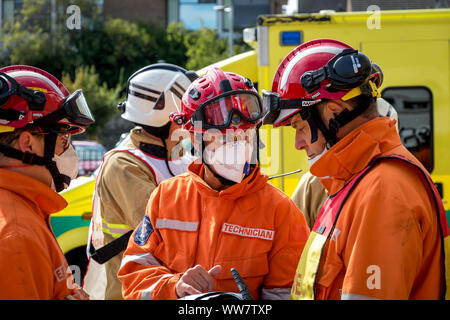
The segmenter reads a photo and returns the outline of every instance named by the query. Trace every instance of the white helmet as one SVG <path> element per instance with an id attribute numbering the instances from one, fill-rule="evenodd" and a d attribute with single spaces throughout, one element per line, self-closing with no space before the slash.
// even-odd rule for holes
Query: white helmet
<path id="1" fill-rule="evenodd" d="M 137 71 L 128 79 L 127 88 L 127 97 L 125 102 L 120 103 L 118 107 L 122 114 L 122 118 L 137 124 L 153 127 L 163 127 L 170 121 L 169 116 L 171 112 L 179 112 L 181 100 L 184 93 L 188 87 L 198 76 L 194 71 L 188 71 L 181 67 L 172 64 L 164 63 L 157 63 L 145 67 Z"/>
<path id="2" fill-rule="evenodd" d="M 379 97 L 376 101 L 376 105 L 378 113 L 382 116 L 384 116 L 388 117 L 392 120 L 396 120 L 397 121 L 395 125 L 398 132 L 398 114 L 394 107 L 388 102 L 384 99 Z"/>

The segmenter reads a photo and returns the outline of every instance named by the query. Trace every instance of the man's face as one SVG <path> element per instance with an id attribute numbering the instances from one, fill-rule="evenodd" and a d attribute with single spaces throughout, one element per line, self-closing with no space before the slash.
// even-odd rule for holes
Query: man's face
<path id="1" fill-rule="evenodd" d="M 38 132 L 34 131 L 24 131 L 15 139 L 11 145 L 14 148 L 19 150 L 23 152 L 29 152 L 37 155 L 42 157 L 44 156 L 45 142 L 44 135 Z M 50 186 L 52 181 L 52 177 L 49 171 L 45 166 L 35 165 L 31 165 L 23 168 L 25 174 L 29 175 L 33 178 L 38 180 L 49 186 Z M 68 148 L 70 141 L 70 135 L 62 133 L 58 135 L 55 146 L 55 155 L 60 155 Z"/>
<path id="2" fill-rule="evenodd" d="M 292 117 L 290 122 L 292 127 L 296 130 L 295 141 L 295 145 L 296 149 L 301 150 L 305 150 L 309 159 L 313 158 L 318 155 L 322 153 L 325 148 L 326 142 L 324 137 L 320 130 L 318 130 L 318 138 L 315 142 L 311 144 L 311 131 L 309 125 L 307 121 L 302 119 L 298 113 Z"/>

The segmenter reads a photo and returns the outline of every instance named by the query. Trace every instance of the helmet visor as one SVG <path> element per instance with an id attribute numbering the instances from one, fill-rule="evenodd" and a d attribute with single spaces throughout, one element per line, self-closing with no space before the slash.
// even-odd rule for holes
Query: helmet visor
<path id="1" fill-rule="evenodd" d="M 83 126 L 87 126 L 95 122 L 94 118 L 91 113 L 89 107 L 81 89 L 76 90 L 76 91 L 66 98 L 62 105 L 62 107 L 65 111 L 67 115 L 67 119 L 71 122 L 78 125 Z"/>
<path id="2" fill-rule="evenodd" d="M 201 105 L 192 116 L 192 121 L 201 121 L 203 125 L 220 129 L 228 127 L 231 123 L 233 119 L 233 114 L 237 114 L 245 121 L 251 123 L 255 123 L 261 119 L 264 115 L 261 100 L 257 93 L 245 91 L 246 92 L 233 91 L 212 99 Z"/>

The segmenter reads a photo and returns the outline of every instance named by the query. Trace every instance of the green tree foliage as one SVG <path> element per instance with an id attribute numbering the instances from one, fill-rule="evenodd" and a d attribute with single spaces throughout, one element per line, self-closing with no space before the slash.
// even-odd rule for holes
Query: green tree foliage
<path id="1" fill-rule="evenodd" d="M 185 28 L 182 23 L 175 23 L 168 26 L 167 31 L 167 38 L 176 52 L 184 53 L 186 60 L 186 68 L 193 70 L 198 70 L 204 67 L 224 59 L 228 58 L 228 40 L 224 38 L 219 38 L 216 30 L 205 28 L 201 28 L 200 30 L 190 31 Z M 235 55 L 252 49 L 244 43 L 235 43 L 233 46 L 233 54 Z"/>
<path id="2" fill-rule="evenodd" d="M 145 22 L 133 23 L 119 19 L 103 18 L 96 0 L 58 0 L 57 15 L 52 17 L 51 0 L 24 0 L 22 9 L 15 17 L 13 21 L 7 21 L 2 27 L 0 37 L 0 66 L 16 64 L 32 65 L 44 69 L 63 81 L 70 91 L 82 88 L 96 119 L 96 124 L 87 131 L 91 137 L 97 136 L 109 119 L 117 114 L 115 107 L 119 101 L 119 96 L 124 94 L 127 78 L 137 70 L 147 65 L 161 61 L 176 64 L 191 70 L 197 70 L 228 57 L 227 39 L 219 39 L 216 31 L 205 28 L 194 31 L 187 30 L 181 23 L 174 23 L 164 29 Z M 73 4 L 79 6 L 81 13 L 81 29 L 68 30 L 66 20 L 69 16 L 66 12 L 67 7 Z M 235 55 L 249 49 L 245 44 L 234 44 Z"/>
<path id="3" fill-rule="evenodd" d="M 82 89 L 96 122 L 87 129 L 87 134 L 91 139 L 98 138 L 99 133 L 105 125 L 114 115 L 118 114 L 117 107 L 118 102 L 124 98 L 120 96 L 121 88 L 120 84 L 113 88 L 109 88 L 105 82 L 101 83 L 94 66 L 82 66 L 76 69 L 74 79 L 72 79 L 70 75 L 66 73 L 63 74 L 62 81 L 69 91 L 72 92 L 82 87 Z"/>

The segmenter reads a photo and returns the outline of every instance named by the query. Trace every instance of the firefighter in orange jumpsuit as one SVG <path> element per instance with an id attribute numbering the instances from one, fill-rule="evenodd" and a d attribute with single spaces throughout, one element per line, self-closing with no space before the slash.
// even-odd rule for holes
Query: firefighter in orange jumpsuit
<path id="1" fill-rule="evenodd" d="M 43 300 L 58 299 L 88 299 L 87 295 L 74 283 L 71 271 L 49 225 L 50 214 L 60 211 L 67 206 L 67 202 L 57 193 L 68 187 L 71 179 L 75 178 L 78 172 L 77 162 L 78 158 L 70 141 L 70 135 L 81 133 L 94 121 L 80 89 L 70 95 L 66 88 L 54 77 L 46 72 L 37 68 L 26 66 L 11 66 L 0 69 L 0 299 L 39 299 Z"/>
<path id="2" fill-rule="evenodd" d="M 234 268 L 239 272 L 255 299 L 288 299 L 295 271 L 295 267 L 309 233 L 304 217 L 287 195 L 267 183 L 267 177 L 261 173 L 253 149 L 257 143 L 256 126 L 260 124 L 263 116 L 261 100 L 251 81 L 239 75 L 213 68 L 204 76 L 193 82 L 183 96 L 181 113 L 171 115 L 172 120 L 190 131 L 192 142 L 201 157 L 188 166 L 188 173 L 163 181 L 151 195 L 143 221 L 131 237 L 118 274 L 121 283 L 124 299 L 175 299 L 204 292 L 215 291 L 239 292 L 230 270 Z"/>
<path id="3" fill-rule="evenodd" d="M 263 122 L 274 126 L 291 125 L 296 131 L 296 148 L 305 150 L 311 161 L 310 173 L 319 177 L 329 196 L 319 213 L 299 262 L 291 294 L 292 299 L 436 299 L 445 297 L 445 274 L 449 275 L 448 254 L 450 247 L 449 227 L 440 197 L 428 173 L 421 164 L 402 144 L 393 120 L 386 117 L 380 117 L 376 109 L 376 100 L 379 96 L 377 89 L 381 82 L 380 75 L 368 57 L 342 42 L 328 39 L 321 39 L 304 43 L 295 49 L 281 62 L 273 82 L 272 91 L 263 91 L 263 102 L 269 111 Z"/>

